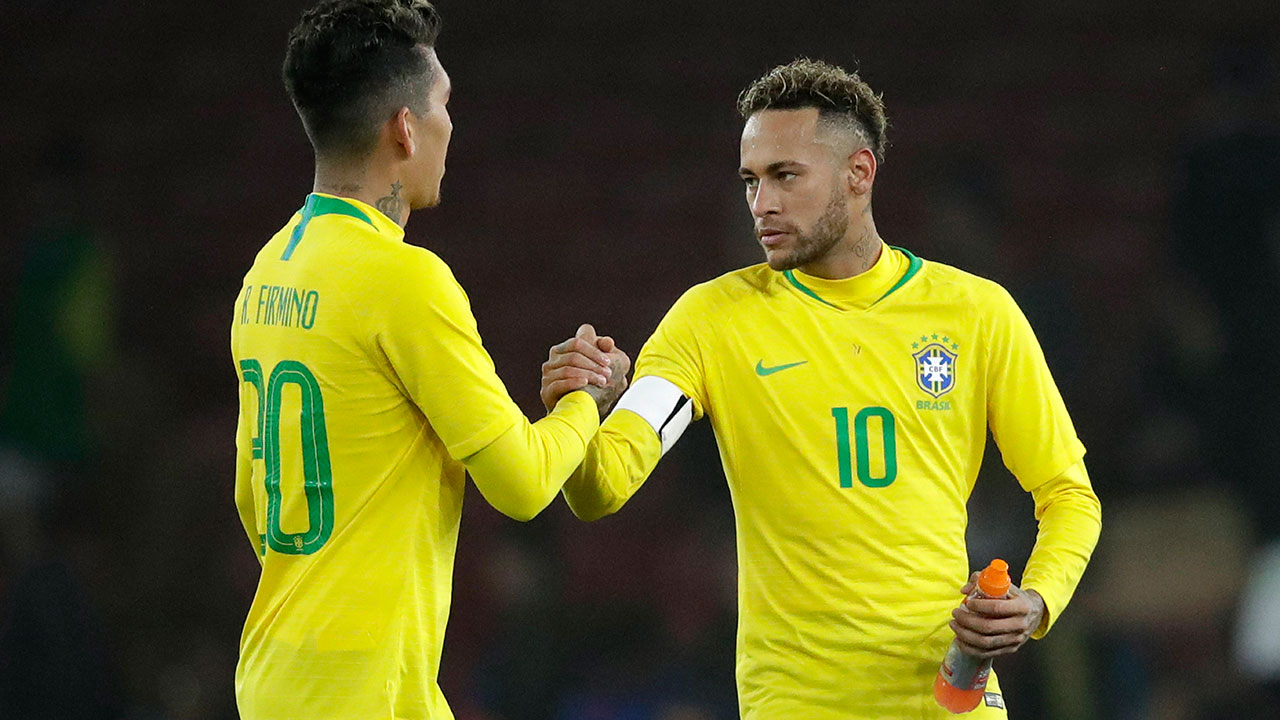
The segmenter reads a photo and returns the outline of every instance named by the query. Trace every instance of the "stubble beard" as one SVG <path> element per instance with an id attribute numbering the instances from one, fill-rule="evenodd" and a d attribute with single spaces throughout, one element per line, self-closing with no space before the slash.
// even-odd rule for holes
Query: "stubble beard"
<path id="1" fill-rule="evenodd" d="M 796 269 L 820 260 L 849 233 L 848 202 L 839 187 L 835 187 L 822 214 L 808 232 L 795 232 L 795 247 L 787 254 L 775 253 L 767 256 L 767 262 L 774 271 L 783 271 Z"/>
<path id="2" fill-rule="evenodd" d="M 420 204 L 412 206 L 413 210 L 427 209 L 437 207 L 442 203 L 442 192 L 437 188 L 436 192 Z"/>
<path id="3" fill-rule="evenodd" d="M 443 171 L 441 171 L 440 176 L 429 193 L 425 192 L 421 194 L 411 206 L 411 209 L 416 210 L 432 208 L 439 206 L 442 202 L 443 198 Z"/>

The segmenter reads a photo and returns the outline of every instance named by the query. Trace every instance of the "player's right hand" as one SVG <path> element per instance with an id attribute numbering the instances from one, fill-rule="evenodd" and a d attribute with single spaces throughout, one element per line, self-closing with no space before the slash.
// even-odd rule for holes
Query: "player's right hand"
<path id="1" fill-rule="evenodd" d="M 564 395 L 577 390 L 586 390 L 595 399 L 602 418 L 627 387 L 626 375 L 630 368 L 630 358 L 618 348 L 611 337 L 598 335 L 590 324 L 582 324 L 574 337 L 550 348 L 548 361 L 542 365 L 541 399 L 549 412 Z"/>

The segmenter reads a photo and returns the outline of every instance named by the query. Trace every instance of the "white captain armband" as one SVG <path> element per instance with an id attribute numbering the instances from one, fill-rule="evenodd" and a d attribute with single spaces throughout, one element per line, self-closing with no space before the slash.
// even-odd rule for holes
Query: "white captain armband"
<path id="1" fill-rule="evenodd" d="M 693 407 L 691 400 L 673 383 L 658 376 L 644 376 L 634 382 L 617 403 L 615 410 L 628 410 L 640 416 L 659 434 L 663 456 L 672 447 L 692 421 Z"/>

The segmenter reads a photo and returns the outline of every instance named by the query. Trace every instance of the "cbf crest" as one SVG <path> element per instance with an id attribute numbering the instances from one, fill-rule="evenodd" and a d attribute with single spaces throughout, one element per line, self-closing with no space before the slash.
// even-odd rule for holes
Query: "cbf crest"
<path id="1" fill-rule="evenodd" d="M 918 342 L 912 342 L 912 348 L 918 351 L 912 355 L 915 361 L 917 385 L 935 399 L 954 389 L 956 380 L 955 367 L 959 346 L 950 337 L 935 335 L 922 335 Z"/>

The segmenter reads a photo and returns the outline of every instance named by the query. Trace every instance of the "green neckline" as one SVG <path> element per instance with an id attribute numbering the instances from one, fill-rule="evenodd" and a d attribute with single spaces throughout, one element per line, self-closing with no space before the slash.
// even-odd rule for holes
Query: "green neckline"
<path id="1" fill-rule="evenodd" d="M 909 258 L 909 267 L 897 283 L 871 305 L 877 304 L 899 289 L 904 285 L 919 272 L 923 265 L 923 261 L 908 250 L 904 248 L 896 246 L 890 246 L 890 247 L 903 253 Z"/>
<path id="2" fill-rule="evenodd" d="M 923 265 L 923 261 L 908 250 L 897 246 L 888 246 L 893 249 L 901 252 L 909 258 L 909 265 L 907 270 L 895 284 L 870 306 L 874 306 L 902 287 L 919 272 Z M 794 275 L 793 270 L 786 270 L 782 273 L 789 282 L 804 294 L 832 308 L 842 309 L 821 297 L 811 289 L 801 283 Z"/>
<path id="3" fill-rule="evenodd" d="M 334 214 L 352 217 L 363 221 L 376 229 L 377 227 L 365 212 L 349 202 L 340 198 L 323 196 L 311 192 L 307 197 L 303 207 L 300 211 L 302 218 L 294 230 L 282 256 L 281 260 L 288 261 L 301 240 L 310 221 L 316 217 Z"/>
<path id="4" fill-rule="evenodd" d="M 804 294 L 830 307 L 839 309 L 837 306 L 827 301 L 821 297 L 812 290 L 798 281 L 795 277 L 792 270 L 788 269 L 783 272 L 784 277 L 794 286 Z"/>

